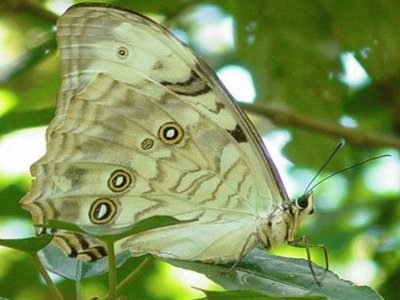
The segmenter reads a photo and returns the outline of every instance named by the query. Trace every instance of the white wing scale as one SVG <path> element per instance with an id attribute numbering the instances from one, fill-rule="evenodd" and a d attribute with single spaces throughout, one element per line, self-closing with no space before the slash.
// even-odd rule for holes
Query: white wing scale
<path id="1" fill-rule="evenodd" d="M 297 226 L 295 218 L 282 217 L 288 199 L 274 166 L 253 127 L 237 107 L 205 64 L 161 26 L 140 15 L 110 7 L 77 5 L 71 8 L 59 19 L 57 35 L 61 58 L 63 81 L 57 101 L 56 115 L 47 130 L 47 154 L 31 167 L 34 180 L 29 194 L 23 198 L 22 205 L 31 211 L 35 224 L 54 218 L 82 225 L 97 225 L 107 228 L 129 225 L 154 215 L 170 215 L 182 220 L 198 220 L 191 222 L 145 232 L 128 238 L 118 243 L 118 252 L 127 249 L 134 255 L 152 253 L 161 257 L 219 262 L 237 260 L 245 246 L 247 251 L 260 241 L 267 247 L 291 239 Z M 95 259 L 106 255 L 99 242 L 91 238 L 60 231 L 56 242 L 67 254 L 85 259 Z M 274 225 L 281 229 L 268 237 Z"/>

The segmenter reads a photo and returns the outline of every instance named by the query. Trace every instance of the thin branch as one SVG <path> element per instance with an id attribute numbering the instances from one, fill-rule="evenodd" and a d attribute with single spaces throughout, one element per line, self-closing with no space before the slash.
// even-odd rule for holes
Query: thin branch
<path id="1" fill-rule="evenodd" d="M 335 137 L 344 139 L 349 143 L 355 146 L 362 147 L 360 146 L 377 147 L 390 147 L 400 149 L 400 139 L 398 138 L 381 134 L 368 133 L 359 129 L 346 127 L 337 124 L 331 123 L 321 120 L 317 120 L 286 110 L 270 107 L 262 106 L 251 104 L 241 104 L 239 105 L 248 112 L 254 113 L 268 118 L 278 125 L 283 126 L 302 128 L 315 132 L 326 134 Z"/>
<path id="2" fill-rule="evenodd" d="M 123 289 L 141 274 L 154 260 L 155 259 L 151 256 L 146 256 L 143 261 L 139 264 L 139 266 L 132 271 L 126 278 L 117 285 L 117 291 L 121 291 Z"/>
<path id="3" fill-rule="evenodd" d="M 275 123 L 281 126 L 296 127 L 306 129 L 315 132 L 331 135 L 332 137 L 343 138 L 349 143 L 355 146 L 382 147 L 391 147 L 400 149 L 400 139 L 398 138 L 381 134 L 373 134 L 365 132 L 356 128 L 350 128 L 327 122 L 320 120 L 311 119 L 307 117 L 286 110 L 250 104 L 240 104 L 247 111 L 265 116 L 269 118 Z M 40 5 L 31 0 L 22 0 L 16 1 L 6 0 L 5 3 L 9 10 L 16 11 L 27 12 L 40 17 L 45 20 L 54 24 L 57 20 L 58 16 Z"/>
<path id="4" fill-rule="evenodd" d="M 117 293 L 116 289 L 117 283 L 117 276 L 115 251 L 113 242 L 106 242 L 106 244 L 108 255 L 108 266 L 109 294 L 107 298 L 107 299 L 112 300 L 118 299 L 117 298 Z"/>
<path id="5" fill-rule="evenodd" d="M 37 16 L 43 20 L 51 24 L 55 24 L 58 18 L 58 15 L 45 8 L 42 4 L 29 0 L 5 0 L 3 4 L 6 8 L 6 9 L 10 11 L 28 13 Z"/>
<path id="6" fill-rule="evenodd" d="M 47 285 L 52 293 L 54 298 L 53 299 L 63 300 L 64 299 L 61 293 L 51 279 L 49 275 L 43 265 L 36 252 L 32 252 L 31 254 L 33 261 L 38 269 L 43 278 L 47 284 Z"/>

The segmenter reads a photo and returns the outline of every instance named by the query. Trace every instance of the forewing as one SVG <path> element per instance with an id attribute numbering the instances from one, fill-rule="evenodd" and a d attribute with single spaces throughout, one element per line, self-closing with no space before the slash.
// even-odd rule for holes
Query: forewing
<path id="1" fill-rule="evenodd" d="M 68 10 L 59 20 L 57 36 L 61 59 L 63 81 L 57 101 L 56 115 L 47 132 L 47 154 L 32 166 L 31 173 L 35 178 L 30 192 L 22 201 L 23 206 L 31 211 L 35 222 L 39 224 L 53 218 L 83 225 L 124 226 L 154 215 L 171 215 L 183 220 L 193 220 L 193 226 L 176 227 L 176 231 L 192 232 L 206 222 L 217 222 L 221 226 L 213 226 L 213 237 L 224 236 L 233 220 L 246 220 L 252 224 L 239 232 L 246 236 L 255 230 L 256 218 L 287 198 L 274 166 L 253 127 L 204 63 L 160 25 L 140 15 L 110 7 L 78 5 Z M 75 256 L 99 245 L 96 241 L 71 234 L 58 236 L 66 252 Z M 171 236 L 171 243 L 180 242 Z M 148 233 L 150 241 L 154 233 Z M 196 253 L 186 254 L 195 257 Z"/>
<path id="2" fill-rule="evenodd" d="M 78 5 L 67 11 L 58 24 L 58 37 L 61 55 L 63 78 L 63 82 L 59 98 L 59 113 L 62 114 L 71 96 L 81 89 L 98 74 L 103 72 L 109 74 L 117 81 L 135 86 L 143 82 L 161 85 L 177 95 L 182 101 L 193 106 L 203 116 L 230 134 L 238 145 L 254 175 L 260 196 L 258 200 L 259 211 L 269 210 L 271 203 L 281 203 L 287 196 L 278 173 L 255 129 L 238 107 L 207 65 L 187 47 L 176 39 L 171 33 L 158 24 L 140 15 L 127 11 L 105 7 Z M 126 55 L 121 55 L 123 51 Z"/>

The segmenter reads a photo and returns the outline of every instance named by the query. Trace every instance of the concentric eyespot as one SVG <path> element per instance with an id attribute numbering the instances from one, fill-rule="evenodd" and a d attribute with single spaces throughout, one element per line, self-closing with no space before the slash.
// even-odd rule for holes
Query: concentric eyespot
<path id="1" fill-rule="evenodd" d="M 154 140 L 149 138 L 147 138 L 143 140 L 141 144 L 141 148 L 144 150 L 148 150 L 152 148 L 154 145 Z"/>
<path id="2" fill-rule="evenodd" d="M 91 206 L 89 212 L 89 218 L 92 223 L 99 225 L 109 223 L 115 216 L 117 212 L 117 206 L 113 200 L 106 198 L 100 198 L 96 200 L 95 200 Z"/>
<path id="3" fill-rule="evenodd" d="M 180 127 L 177 123 L 173 122 L 168 122 L 164 124 L 159 128 L 159 130 L 158 135 L 161 141 L 167 144 L 175 144 L 179 143 L 182 139 L 184 134 L 182 127 Z"/>
<path id="4" fill-rule="evenodd" d="M 120 192 L 124 191 L 129 187 L 131 186 L 132 182 L 132 177 L 129 173 L 124 170 L 119 169 L 113 172 L 108 180 L 108 186 L 112 192 Z"/>
<path id="5" fill-rule="evenodd" d="M 127 48 L 122 46 L 117 49 L 117 57 L 123 59 L 125 59 L 129 54 L 129 52 Z"/>

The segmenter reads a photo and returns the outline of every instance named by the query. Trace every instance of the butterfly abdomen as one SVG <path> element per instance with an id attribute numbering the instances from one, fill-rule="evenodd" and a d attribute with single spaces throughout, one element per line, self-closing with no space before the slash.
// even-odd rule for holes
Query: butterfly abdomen
<path id="1" fill-rule="evenodd" d="M 104 245 L 89 236 L 85 236 L 81 234 L 68 232 L 59 232 L 61 233 L 56 233 L 53 240 L 62 251 L 68 256 L 73 258 L 77 258 L 86 261 L 94 261 L 102 258 L 108 255 Z"/>

